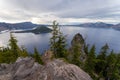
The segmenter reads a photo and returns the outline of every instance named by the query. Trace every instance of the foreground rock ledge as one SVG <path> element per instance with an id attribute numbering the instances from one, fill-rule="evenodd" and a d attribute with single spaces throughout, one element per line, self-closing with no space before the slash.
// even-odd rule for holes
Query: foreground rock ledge
<path id="1" fill-rule="evenodd" d="M 92 80 L 90 76 L 81 69 L 78 67 L 72 64 L 69 64 L 65 62 L 62 60 L 58 59 L 54 59 L 54 60 L 49 62 L 45 65 L 41 65 L 35 62 L 33 58 L 29 57 L 25 58 L 18 58 L 16 62 L 13 64 L 1 64 L 0 67 L 0 80 Z"/>

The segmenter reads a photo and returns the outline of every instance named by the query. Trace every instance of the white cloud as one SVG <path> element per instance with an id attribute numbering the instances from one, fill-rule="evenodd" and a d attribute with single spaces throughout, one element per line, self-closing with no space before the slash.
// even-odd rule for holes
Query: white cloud
<path id="1" fill-rule="evenodd" d="M 54 20 L 56 20 L 61 23 L 72 23 L 78 22 L 76 23 L 83 22 L 94 22 L 98 21 L 109 22 L 115 23 L 116 22 L 120 22 L 120 0 L 0 0 L 0 19 L 1 21 L 12 22 L 30 21 L 31 21 L 35 23 L 50 23 Z"/>

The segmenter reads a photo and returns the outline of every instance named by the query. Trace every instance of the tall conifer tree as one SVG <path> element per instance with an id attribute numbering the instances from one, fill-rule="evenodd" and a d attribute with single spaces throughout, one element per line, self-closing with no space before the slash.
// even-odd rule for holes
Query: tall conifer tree
<path id="1" fill-rule="evenodd" d="M 52 26 L 53 30 L 52 32 L 52 36 L 50 40 L 50 47 L 53 52 L 55 57 L 58 58 L 63 58 L 64 56 L 64 59 L 67 55 L 67 50 L 65 49 L 66 45 L 66 41 L 65 36 L 64 37 L 62 31 L 61 33 L 59 26 L 58 28 L 58 23 L 55 22 L 57 21 L 54 21 Z"/>

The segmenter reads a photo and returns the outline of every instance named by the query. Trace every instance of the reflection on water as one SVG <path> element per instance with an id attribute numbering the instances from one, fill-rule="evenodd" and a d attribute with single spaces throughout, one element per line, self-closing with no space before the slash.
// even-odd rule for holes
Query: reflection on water
<path id="1" fill-rule="evenodd" d="M 76 33 L 81 33 L 86 40 L 87 43 L 91 45 L 95 44 L 96 45 L 97 53 L 101 47 L 102 46 L 106 43 L 108 43 L 110 47 L 110 48 L 115 50 L 115 52 L 119 52 L 120 50 L 120 39 L 119 34 L 120 36 L 120 31 L 118 31 L 111 29 L 107 29 L 93 28 L 89 28 L 77 27 L 71 26 L 73 27 L 61 27 L 61 31 L 66 35 L 67 35 L 67 42 L 70 47 L 70 43 L 73 37 Z M 36 34 L 38 35 L 31 33 L 14 33 L 14 36 L 17 38 L 19 46 L 25 46 L 29 52 L 33 52 L 33 48 L 36 47 L 37 47 L 37 48 L 41 53 L 48 49 L 49 49 L 49 40 L 51 36 L 51 33 L 41 34 Z M 6 45 L 8 44 L 9 36 L 9 32 L 1 34 L 0 35 L 0 45 Z"/>

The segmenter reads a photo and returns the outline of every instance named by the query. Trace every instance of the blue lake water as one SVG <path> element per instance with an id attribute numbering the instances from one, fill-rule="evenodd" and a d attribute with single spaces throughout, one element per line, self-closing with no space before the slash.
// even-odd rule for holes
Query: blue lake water
<path id="1" fill-rule="evenodd" d="M 82 34 L 86 41 L 86 43 L 91 45 L 95 44 L 96 45 L 96 49 L 98 53 L 100 49 L 105 43 L 109 43 L 108 44 L 110 47 L 110 49 L 114 49 L 115 52 L 120 52 L 120 31 L 119 31 L 112 29 L 96 28 L 89 28 L 77 27 L 73 26 L 69 26 L 67 27 L 61 27 L 61 31 L 65 34 L 63 35 L 67 35 L 67 43 L 69 47 L 70 45 L 70 43 L 73 37 L 76 33 L 78 33 Z M 46 50 L 49 49 L 49 40 L 51 36 L 51 33 L 39 34 L 35 35 L 37 34 L 29 33 L 14 33 L 14 35 L 18 41 L 18 45 L 21 46 L 22 46 L 26 47 L 29 52 L 33 52 L 33 48 L 36 47 L 38 48 L 36 49 L 40 50 L 38 51 L 42 53 Z M 8 44 L 9 36 L 9 32 L 4 33 L 0 34 L 0 46 L 6 46 Z"/>

